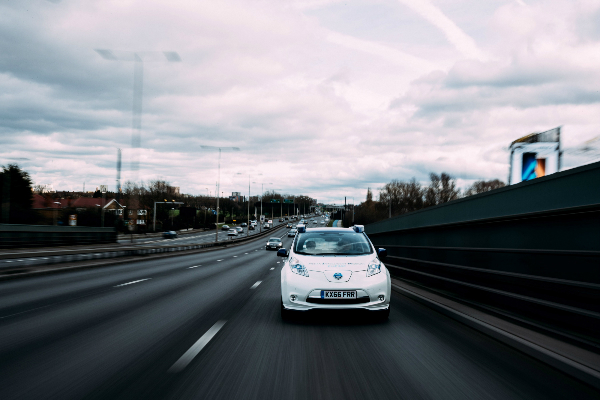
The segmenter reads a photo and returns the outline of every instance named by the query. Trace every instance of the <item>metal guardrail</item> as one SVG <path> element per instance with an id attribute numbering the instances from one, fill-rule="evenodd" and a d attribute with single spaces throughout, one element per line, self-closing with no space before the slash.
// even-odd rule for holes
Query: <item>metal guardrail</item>
<path id="1" fill-rule="evenodd" d="M 125 246 L 83 249 L 79 248 L 71 249 L 50 250 L 46 251 L 36 252 L 33 259 L 31 254 L 20 252 L 0 254 L 0 259 L 4 260 L 17 259 L 23 260 L 23 264 L 16 266 L 11 263 L 4 263 L 0 264 L 0 272 L 10 270 L 17 270 L 35 265 L 45 265 L 99 259 L 123 257 L 142 256 L 156 254 L 197 250 L 216 247 L 224 247 L 236 244 L 241 244 L 253 240 L 262 238 L 286 227 L 282 225 L 266 231 L 241 238 L 224 241 L 216 242 L 192 244 L 180 244 L 161 246 Z"/>
<path id="2" fill-rule="evenodd" d="M 117 241 L 117 234 L 114 228 L 78 227 L 8 224 L 0 224 L 0 248 L 35 247 L 92 244 L 113 243 Z"/>
<path id="3" fill-rule="evenodd" d="M 466 303 L 600 353 L 600 186 L 591 182 L 600 182 L 600 163 L 541 178 L 533 184 L 516 185 L 476 196 L 468 200 L 453 202 L 366 226 L 365 230 L 375 245 L 388 249 L 388 258 L 385 262 L 393 275 Z M 582 193 L 582 183 L 587 181 L 588 189 L 585 196 L 571 196 L 572 193 Z M 539 211 L 531 206 L 537 202 L 542 205 Z M 527 197 L 525 207 L 517 203 Z M 501 202 L 506 202 L 501 208 L 493 208 Z M 549 204 L 556 204 L 557 208 L 549 208 Z"/>
<path id="4" fill-rule="evenodd" d="M 482 247 L 409 244 L 405 242 L 423 242 L 435 235 L 441 242 L 453 242 L 458 237 L 466 243 L 469 235 L 478 236 L 512 225 L 515 220 L 497 221 L 470 225 L 448 226 L 437 229 L 399 231 L 370 235 L 376 246 L 388 249 L 389 258 L 385 262 L 393 275 L 419 284 L 501 315 L 600 350 L 600 251 L 584 250 L 563 250 L 527 248 Z M 562 210 L 553 216 L 546 215 L 542 224 L 535 216 L 522 215 L 519 219 L 519 225 L 529 223 L 541 232 L 545 231 L 549 234 L 558 234 L 562 227 L 560 222 L 566 210 Z M 600 229 L 600 207 L 578 215 L 579 222 L 583 228 L 586 222 Z M 519 236 L 518 226 L 514 226 L 515 236 Z M 563 235 L 574 234 L 564 230 Z M 392 244 L 400 242 L 407 244 Z"/>

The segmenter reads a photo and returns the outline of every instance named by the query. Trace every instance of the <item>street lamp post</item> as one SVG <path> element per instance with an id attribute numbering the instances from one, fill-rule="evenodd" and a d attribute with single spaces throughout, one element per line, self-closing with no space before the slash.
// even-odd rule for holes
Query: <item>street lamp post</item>
<path id="1" fill-rule="evenodd" d="M 209 151 L 217 151 L 217 149 L 219 153 L 218 158 L 218 177 L 216 194 L 217 196 L 216 222 L 216 229 L 215 242 L 218 242 L 218 233 L 219 229 L 218 225 L 219 209 L 219 200 L 220 178 L 220 167 L 221 151 L 240 151 L 239 147 L 220 147 L 200 145 L 201 149 Z"/>
<path id="2" fill-rule="evenodd" d="M 141 132 L 143 89 L 143 61 L 157 61 L 180 62 L 181 59 L 177 52 L 170 51 L 158 52 L 143 52 L 121 51 L 115 51 L 108 49 L 94 49 L 103 59 L 111 61 L 134 61 L 133 96 L 132 121 L 132 150 L 131 169 L 133 182 L 137 181 L 139 169 L 139 153 L 141 145 Z M 133 201 L 134 206 L 132 211 L 136 219 L 139 205 L 139 201 Z M 139 199 L 139 195 L 135 197 Z"/>
<path id="3" fill-rule="evenodd" d="M 263 215 L 263 205 L 264 187 L 265 182 L 260 182 L 261 184 L 261 191 L 262 189 L 261 196 L 261 213 L 259 214 Z M 262 223 L 260 226 L 260 232 L 262 232 Z M 268 183 L 266 184 L 272 185 L 272 183 Z M 254 182 L 252 183 L 257 183 L 258 185 L 258 182 Z"/>

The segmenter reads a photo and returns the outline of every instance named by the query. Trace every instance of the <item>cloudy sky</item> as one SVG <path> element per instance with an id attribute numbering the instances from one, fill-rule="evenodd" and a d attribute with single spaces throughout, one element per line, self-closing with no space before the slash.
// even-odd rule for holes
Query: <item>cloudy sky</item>
<path id="1" fill-rule="evenodd" d="M 143 59 L 143 105 L 139 179 L 166 179 L 186 193 L 214 195 L 217 176 L 217 153 L 201 150 L 201 145 L 240 147 L 240 152 L 222 154 L 221 191 L 248 193 L 248 180 L 265 183 L 265 189 L 309 195 L 321 201 L 342 203 L 345 196 L 363 200 L 368 186 L 375 189 L 392 179 L 416 179 L 426 183 L 428 172 L 449 172 L 464 186 L 477 179 L 508 179 L 508 146 L 512 140 L 529 133 L 563 126 L 563 147 L 574 148 L 600 135 L 600 3 L 596 0 L 345 0 L 221 0 L 217 1 L 91 0 L 2 0 L 0 10 L 0 164 L 18 160 L 38 184 L 50 184 L 62 190 L 92 189 L 103 183 L 115 187 L 117 148 L 123 149 L 123 180 L 130 179 L 134 62 L 127 60 L 134 51 Z M 95 49 L 110 49 L 118 60 L 105 60 Z M 182 62 L 169 62 L 162 51 L 176 51 Z M 567 168 L 590 159 L 565 156 Z M 260 184 L 252 183 L 252 195 L 260 193 Z"/>

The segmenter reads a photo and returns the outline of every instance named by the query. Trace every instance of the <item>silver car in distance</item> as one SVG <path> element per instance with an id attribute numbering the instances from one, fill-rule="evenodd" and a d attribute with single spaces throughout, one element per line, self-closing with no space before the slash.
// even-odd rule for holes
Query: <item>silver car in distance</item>
<path id="1" fill-rule="evenodd" d="M 316 228 L 308 229 L 304 226 L 298 226 L 298 231 L 289 251 L 282 249 L 278 251 L 278 256 L 284 257 L 284 264 L 281 271 L 281 314 L 284 319 L 288 318 L 296 311 L 304 311 L 318 309 L 338 310 L 343 309 L 360 309 L 370 311 L 382 319 L 388 319 L 390 310 L 391 284 L 389 271 L 381 261 L 387 256 L 387 251 L 383 249 L 376 250 L 366 235 L 362 226 L 355 226 L 351 228 Z"/>

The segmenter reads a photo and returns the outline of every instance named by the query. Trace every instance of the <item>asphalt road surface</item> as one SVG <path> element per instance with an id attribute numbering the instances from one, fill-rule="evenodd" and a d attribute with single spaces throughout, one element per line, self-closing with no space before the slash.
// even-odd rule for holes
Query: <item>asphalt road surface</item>
<path id="1" fill-rule="evenodd" d="M 263 239 L 242 246 L 193 255 L 0 282 L 0 399 L 309 399 L 598 399 L 598 393 L 585 385 L 418 303 L 394 293 L 389 322 L 374 322 L 357 313 L 304 315 L 291 323 L 280 320 L 280 261 L 274 252 L 266 252 Z M 287 248 L 292 240 L 284 236 L 284 243 Z"/>
<path id="2" fill-rule="evenodd" d="M 188 234 L 182 234 L 180 233 L 176 239 L 165 239 L 161 237 L 137 238 L 132 241 L 126 238 L 118 240 L 118 243 L 126 245 L 132 243 L 136 245 L 149 246 L 159 246 L 163 245 L 167 246 L 177 244 L 186 244 L 209 243 L 215 241 L 215 231 L 211 229 L 211 231 Z M 219 230 L 218 237 L 220 242 L 230 240 L 232 237 L 227 236 L 227 230 Z M 281 224 L 285 225 L 289 222 L 297 225 L 297 221 L 291 221 L 279 222 L 278 219 L 273 221 L 273 229 L 277 229 Z M 255 230 L 250 230 L 250 236 L 261 233 L 260 227 L 258 225 Z M 244 232 L 233 238 L 242 238 L 247 236 L 247 228 L 244 228 Z M 234 227 L 234 225 L 229 226 Z"/>

